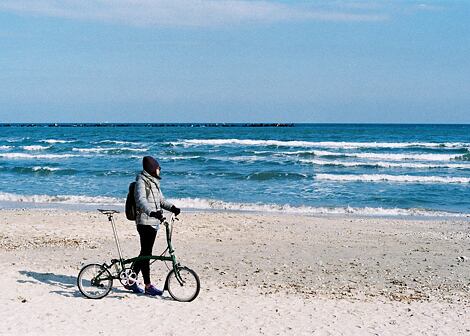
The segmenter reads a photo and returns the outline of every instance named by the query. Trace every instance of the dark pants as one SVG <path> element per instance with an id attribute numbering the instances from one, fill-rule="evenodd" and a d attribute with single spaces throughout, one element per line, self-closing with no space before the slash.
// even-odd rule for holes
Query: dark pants
<path id="1" fill-rule="evenodd" d="M 140 240 L 141 250 L 139 256 L 147 256 L 152 255 L 152 250 L 155 240 L 157 232 L 154 228 L 148 225 L 137 225 L 137 230 L 140 236 Z M 150 264 L 148 258 L 147 260 L 139 261 L 134 264 L 133 269 L 137 275 L 141 271 L 146 285 L 151 283 L 150 280 Z"/>

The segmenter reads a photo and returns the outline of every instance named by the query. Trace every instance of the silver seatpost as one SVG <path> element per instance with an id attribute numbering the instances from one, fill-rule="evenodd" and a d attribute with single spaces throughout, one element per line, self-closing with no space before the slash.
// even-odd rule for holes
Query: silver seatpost
<path id="1" fill-rule="evenodd" d="M 122 257 L 122 255 L 121 250 L 117 233 L 116 227 L 114 221 L 113 215 L 111 214 L 109 214 L 108 217 L 109 220 L 112 224 L 113 231 L 117 248 L 120 260 L 124 259 Z"/>

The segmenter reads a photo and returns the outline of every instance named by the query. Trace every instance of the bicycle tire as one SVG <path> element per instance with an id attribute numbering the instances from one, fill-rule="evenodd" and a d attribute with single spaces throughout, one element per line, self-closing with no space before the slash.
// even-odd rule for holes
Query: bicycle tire
<path id="1" fill-rule="evenodd" d="M 180 283 L 176 276 L 174 268 L 168 273 L 165 284 L 165 288 L 169 293 L 172 298 L 177 301 L 184 302 L 189 302 L 194 300 L 198 295 L 200 291 L 200 281 L 198 276 L 195 271 L 186 267 L 182 266 L 178 266 L 178 272 L 183 281 L 183 284 Z"/>
<path id="2" fill-rule="evenodd" d="M 106 296 L 110 291 L 112 287 L 113 281 L 111 273 L 105 268 L 101 265 L 97 264 L 88 264 L 82 268 L 78 275 L 77 280 L 77 285 L 81 293 L 86 297 L 92 299 L 100 299 Z M 101 278 L 96 279 L 97 275 Z"/>

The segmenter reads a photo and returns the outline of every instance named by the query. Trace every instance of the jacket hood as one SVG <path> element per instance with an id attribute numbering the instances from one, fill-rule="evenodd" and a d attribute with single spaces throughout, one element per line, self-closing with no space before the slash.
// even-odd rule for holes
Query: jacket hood
<path id="1" fill-rule="evenodd" d="M 160 177 L 156 175 L 156 171 L 160 166 L 160 165 L 156 159 L 150 156 L 145 156 L 143 159 L 143 168 L 145 172 L 146 172 L 153 177 L 160 179 Z"/>

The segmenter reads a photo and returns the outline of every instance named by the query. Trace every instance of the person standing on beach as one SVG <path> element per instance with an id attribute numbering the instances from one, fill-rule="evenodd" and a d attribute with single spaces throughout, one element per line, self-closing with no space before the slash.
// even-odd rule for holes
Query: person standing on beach
<path id="1" fill-rule="evenodd" d="M 152 255 L 152 251 L 156 236 L 161 222 L 165 220 L 162 209 L 170 211 L 177 215 L 180 213 L 180 209 L 166 200 L 163 195 L 160 188 L 160 179 L 161 167 L 156 159 L 150 156 L 143 157 L 143 171 L 137 175 L 134 195 L 136 203 L 136 225 L 140 238 L 140 244 L 141 248 L 139 256 L 143 256 Z M 132 286 L 126 286 L 126 288 L 136 293 L 144 293 L 153 296 L 162 295 L 162 291 L 151 284 L 150 277 L 150 264 L 148 259 L 136 262 L 133 266 L 133 271 L 138 275 L 141 271 L 144 281 L 145 289 L 140 288 L 135 282 Z"/>

